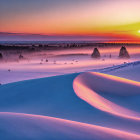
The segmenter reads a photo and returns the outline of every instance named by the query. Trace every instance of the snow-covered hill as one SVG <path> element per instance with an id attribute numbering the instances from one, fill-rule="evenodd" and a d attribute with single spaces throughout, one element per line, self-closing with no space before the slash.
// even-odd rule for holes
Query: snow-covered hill
<path id="1" fill-rule="evenodd" d="M 0 87 L 0 138 L 5 140 L 16 139 L 22 139 L 26 140 L 31 139 L 73 139 L 81 139 L 110 140 L 129 139 L 131 140 L 140 139 L 140 117 L 139 113 L 140 103 L 139 101 L 140 97 L 140 85 L 139 74 L 140 66 L 139 62 L 134 62 L 138 65 L 130 64 L 122 67 L 118 66 L 119 68 L 113 70 L 113 67 L 109 68 L 105 71 L 101 70 L 102 73 L 94 72 L 77 73 L 51 77 L 24 81 L 2 85 Z M 118 76 L 124 77 L 125 78 L 116 77 Z M 102 74 L 103 72 L 108 74 Z M 110 76 L 115 75 L 117 76 Z"/>

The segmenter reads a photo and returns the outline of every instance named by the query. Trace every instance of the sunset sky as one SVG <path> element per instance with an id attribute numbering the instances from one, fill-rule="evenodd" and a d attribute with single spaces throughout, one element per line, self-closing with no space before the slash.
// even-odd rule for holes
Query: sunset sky
<path id="1" fill-rule="evenodd" d="M 17 35 L 22 33 L 22 35 L 31 34 L 37 34 L 53 36 L 61 36 L 65 35 L 76 36 L 90 36 L 106 38 L 107 37 L 113 38 L 134 39 L 140 39 L 140 0 L 0 0 L 0 37 L 4 37 L 10 35 L 7 33 L 13 33 Z"/>

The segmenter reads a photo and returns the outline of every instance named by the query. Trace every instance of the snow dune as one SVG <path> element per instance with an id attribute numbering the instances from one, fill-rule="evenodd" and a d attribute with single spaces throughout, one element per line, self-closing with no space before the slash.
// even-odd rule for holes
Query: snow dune
<path id="1" fill-rule="evenodd" d="M 132 119 L 136 119 L 140 120 L 140 114 L 136 112 L 130 110 L 126 108 L 120 106 L 114 103 L 103 97 L 102 98 L 102 94 L 112 95 L 112 94 L 120 96 L 132 96 L 139 95 L 140 97 L 140 82 L 138 82 L 122 78 L 110 75 L 99 73 L 94 72 L 90 72 L 88 73 L 84 73 L 78 76 L 74 81 L 74 89 L 78 96 L 93 106 L 104 111 L 117 115 L 123 117 L 131 118 Z"/>
<path id="2" fill-rule="evenodd" d="M 128 79 L 126 75 L 134 72 L 132 71 L 139 72 L 139 65 L 134 67 L 125 69 L 122 73 L 125 73 L 125 79 L 117 76 L 117 75 L 121 74 L 121 70 L 117 70 L 117 72 L 114 72 L 116 76 L 109 75 L 109 72 L 106 74 L 94 72 L 90 72 L 79 74 L 72 74 L 31 80 L 2 85 L 0 87 L 0 139 L 8 140 L 13 139 L 17 140 L 22 139 L 26 140 L 35 139 L 45 140 L 46 139 L 70 139 L 75 140 L 79 139 L 106 140 L 140 140 L 140 101 L 139 103 L 140 95 L 140 82 Z M 128 69 L 129 69 L 129 73 L 127 73 Z M 137 76 L 138 73 L 134 75 Z M 110 72 L 113 74 L 113 71 Z"/>
<path id="3" fill-rule="evenodd" d="M 135 134 L 130 133 L 103 127 L 87 124 L 78 122 L 61 119 L 50 117 L 37 115 L 33 115 L 17 113 L 0 113 L 0 129 L 2 130 L 0 133 L 0 137 L 4 139 L 18 139 L 22 140 L 29 139 L 44 139 L 42 140 L 49 139 L 76 139 L 82 139 L 80 140 L 90 139 L 94 140 L 101 139 L 125 140 L 133 140 L 131 139 L 139 140 L 140 136 Z"/>

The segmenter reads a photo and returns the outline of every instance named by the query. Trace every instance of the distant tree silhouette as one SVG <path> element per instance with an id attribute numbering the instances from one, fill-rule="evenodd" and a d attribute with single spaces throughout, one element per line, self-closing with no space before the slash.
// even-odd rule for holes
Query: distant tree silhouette
<path id="1" fill-rule="evenodd" d="M 3 56 L 1 52 L 0 55 L 0 59 L 3 59 Z"/>
<path id="2" fill-rule="evenodd" d="M 91 56 L 93 58 L 100 58 L 100 53 L 98 49 L 96 48 L 94 48 L 94 50 Z"/>
<path id="3" fill-rule="evenodd" d="M 119 53 L 119 57 L 122 58 L 130 58 L 130 56 L 125 46 L 122 46 Z"/>
<path id="4" fill-rule="evenodd" d="M 23 59 L 24 58 L 23 55 L 20 54 L 19 57 L 19 59 Z"/>

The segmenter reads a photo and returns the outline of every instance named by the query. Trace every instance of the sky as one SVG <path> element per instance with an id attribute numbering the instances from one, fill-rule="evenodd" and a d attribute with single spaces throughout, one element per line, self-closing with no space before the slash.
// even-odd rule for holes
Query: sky
<path id="1" fill-rule="evenodd" d="M 104 38 L 129 39 L 140 39 L 140 0 L 0 0 L 0 41 L 10 35 L 8 34 L 12 32 L 12 36 L 20 36 L 24 34 L 25 37 L 28 34 L 35 34 L 51 36 L 93 36 L 94 39 L 99 37 Z"/>

